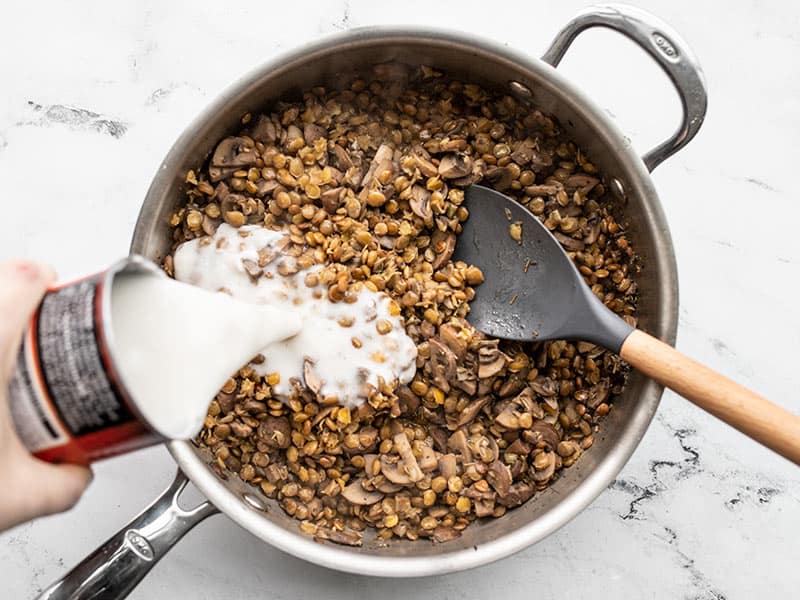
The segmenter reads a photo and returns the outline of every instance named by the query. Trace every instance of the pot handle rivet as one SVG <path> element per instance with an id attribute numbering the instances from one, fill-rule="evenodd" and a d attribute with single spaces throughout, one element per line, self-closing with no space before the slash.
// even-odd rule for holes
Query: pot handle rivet
<path id="1" fill-rule="evenodd" d="M 698 132 L 704 120 L 707 107 L 707 88 L 702 70 L 695 56 L 685 41 L 668 25 L 653 15 L 632 6 L 611 4 L 588 8 L 577 15 L 559 32 L 541 59 L 555 68 L 578 35 L 585 30 L 594 27 L 604 27 L 612 29 L 628 37 L 649 54 L 669 77 L 679 96 L 682 106 L 682 122 L 671 137 L 648 152 L 642 158 L 648 170 L 652 170 L 667 158 L 685 146 Z"/>
<path id="2" fill-rule="evenodd" d="M 44 590 L 38 598 L 46 600 L 86 600 L 100 598 L 114 600 L 125 598 L 157 562 L 191 529 L 206 518 L 218 512 L 212 504 L 205 502 L 190 510 L 183 509 L 178 502 L 181 493 L 189 482 L 186 476 L 179 470 L 172 484 L 143 512 L 104 543 L 60 580 Z"/>

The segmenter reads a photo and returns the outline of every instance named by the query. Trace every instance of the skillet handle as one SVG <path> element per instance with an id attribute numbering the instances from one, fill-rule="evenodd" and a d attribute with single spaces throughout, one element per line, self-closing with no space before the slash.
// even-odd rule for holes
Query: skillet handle
<path id="1" fill-rule="evenodd" d="M 206 518 L 218 512 L 212 504 L 205 502 L 190 510 L 183 510 L 178 503 L 178 498 L 189 480 L 179 469 L 174 481 L 153 503 L 127 525 L 104 543 L 60 580 L 46 589 L 38 598 L 46 600 L 113 600 L 125 598 L 147 574 L 152 567 L 191 529 Z"/>
<path id="2" fill-rule="evenodd" d="M 541 59 L 554 67 L 558 65 L 572 43 L 581 32 L 592 27 L 604 27 L 612 29 L 631 39 L 654 59 L 671 80 L 680 98 L 683 115 L 681 125 L 671 137 L 645 154 L 643 160 L 649 172 L 653 171 L 660 163 L 686 145 L 696 134 L 702 125 L 707 107 L 707 88 L 702 70 L 695 56 L 685 41 L 668 25 L 653 15 L 634 7 L 626 5 L 609 4 L 589 8 L 579 13 L 561 30 Z"/>

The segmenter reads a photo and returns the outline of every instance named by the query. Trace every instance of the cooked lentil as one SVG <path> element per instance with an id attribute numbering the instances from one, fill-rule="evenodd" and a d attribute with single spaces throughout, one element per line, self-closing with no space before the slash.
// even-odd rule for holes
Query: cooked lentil
<path id="1" fill-rule="evenodd" d="M 592 445 L 599 418 L 607 414 L 625 382 L 626 370 L 619 358 L 590 343 L 561 341 L 523 344 L 492 339 L 473 329 L 465 320 L 475 287 L 485 279 L 479 268 L 449 260 L 468 211 L 461 205 L 465 187 L 479 181 L 513 197 L 539 217 L 565 247 L 594 293 L 629 322 L 635 323 L 637 260 L 595 165 L 563 132 L 555 119 L 520 101 L 448 77 L 429 68 L 411 69 L 394 64 L 377 66 L 371 78 L 352 77 L 340 91 L 314 87 L 298 102 L 280 102 L 270 114 L 246 115 L 240 135 L 221 140 L 207 166 L 187 173 L 187 199 L 171 218 L 175 244 L 213 232 L 222 220 L 236 227 L 249 223 L 284 227 L 292 241 L 288 250 L 306 266 L 321 265 L 318 275 L 308 275 L 307 285 L 325 284 L 330 301 L 347 301 L 359 285 L 391 295 L 419 352 L 416 377 L 407 387 L 389 381 L 370 391 L 366 402 L 353 412 L 304 388 L 283 400 L 271 394 L 280 374 L 260 378 L 247 365 L 229 380 L 211 404 L 206 422 L 196 441 L 215 456 L 211 466 L 222 479 L 234 474 L 273 498 L 313 537 L 343 544 L 360 545 L 365 528 L 375 528 L 379 538 L 450 540 L 477 518 L 498 518 L 547 487 Z M 511 222 L 509 234 L 519 241 L 522 228 Z M 170 273 L 171 256 L 163 264 Z"/>

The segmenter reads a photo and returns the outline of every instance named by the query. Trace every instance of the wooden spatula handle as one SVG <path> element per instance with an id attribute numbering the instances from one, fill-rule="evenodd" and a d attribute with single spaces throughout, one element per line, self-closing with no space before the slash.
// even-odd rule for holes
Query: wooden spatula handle
<path id="1" fill-rule="evenodd" d="M 633 367 L 684 397 L 745 434 L 800 466 L 800 417 L 773 403 L 677 351 L 672 347 L 641 331 L 635 330 L 625 341 L 620 352 L 621 357 Z"/>

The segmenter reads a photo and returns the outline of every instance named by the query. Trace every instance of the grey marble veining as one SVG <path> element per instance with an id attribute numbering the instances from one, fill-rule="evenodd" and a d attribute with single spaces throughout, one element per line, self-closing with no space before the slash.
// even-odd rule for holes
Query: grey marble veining
<path id="1" fill-rule="evenodd" d="M 163 155 L 192 117 L 228 83 L 276 53 L 346 28 L 381 23 L 439 25 L 483 35 L 535 56 L 583 2 L 441 2 L 307 1 L 303 3 L 103 2 L 64 3 L 40 0 L 3 6 L 4 33 L 0 41 L 0 204 L 4 208 L 0 256 L 24 255 L 49 260 L 64 278 L 99 268 L 125 253 L 142 196 Z M 266 546 L 219 515 L 189 534 L 137 589 L 132 598 L 402 598 L 430 596 L 449 599 L 503 597 L 516 593 L 542 597 L 691 598 L 710 600 L 797 596 L 797 536 L 800 531 L 800 476 L 797 469 L 668 392 L 639 450 L 609 489 L 575 520 L 543 542 L 501 562 L 460 574 L 416 580 L 386 580 L 341 574 L 304 563 Z M 793 2 L 710 3 L 684 0 L 668 3 L 637 2 L 673 25 L 691 44 L 705 68 L 710 90 L 709 116 L 697 139 L 653 174 L 675 239 L 682 292 L 678 348 L 800 413 L 796 344 L 800 336 L 799 284 L 800 259 L 795 230 L 800 217 L 795 164 L 800 153 L 800 8 Z M 173 468 L 166 451 L 156 448 L 98 464 L 93 484 L 80 504 L 67 514 L 42 519 L 0 535 L 0 597 L 30 598 L 80 559 L 150 501 L 171 480 Z M 630 43 L 611 33 L 591 31 L 577 42 L 560 68 L 592 94 L 643 152 L 667 136 L 678 121 L 677 103 L 662 74 Z"/>

